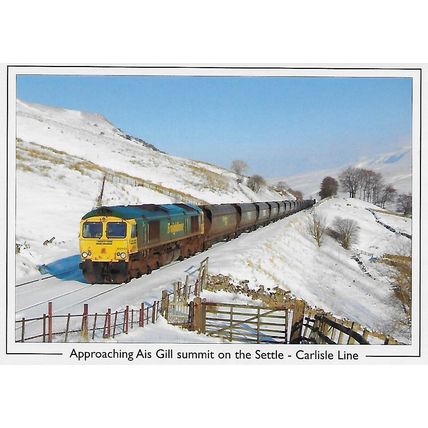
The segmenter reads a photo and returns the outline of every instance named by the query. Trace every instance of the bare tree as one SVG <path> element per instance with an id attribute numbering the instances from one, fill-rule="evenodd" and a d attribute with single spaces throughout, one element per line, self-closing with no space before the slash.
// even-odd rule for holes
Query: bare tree
<path id="1" fill-rule="evenodd" d="M 352 244 L 357 242 L 358 234 L 358 226 L 356 221 L 349 219 L 344 219 L 336 216 L 333 226 L 333 230 L 343 248 L 349 249 Z"/>
<path id="2" fill-rule="evenodd" d="M 381 196 L 382 190 L 385 186 L 384 187 L 383 177 L 381 173 L 376 173 L 376 171 L 373 175 L 372 190 L 372 198 L 371 202 L 378 204 L 378 202 Z"/>
<path id="3" fill-rule="evenodd" d="M 303 200 L 303 194 L 302 192 L 298 190 L 294 190 L 290 188 L 287 191 L 297 199 L 295 200 Z"/>
<path id="4" fill-rule="evenodd" d="M 354 198 L 360 186 L 361 182 L 360 172 L 357 168 L 349 167 L 340 173 L 339 178 L 340 183 L 343 189 L 349 193 L 349 197 Z"/>
<path id="5" fill-rule="evenodd" d="M 333 177 L 327 176 L 322 180 L 320 188 L 319 196 L 323 199 L 337 194 L 338 186 L 338 182 Z"/>
<path id="6" fill-rule="evenodd" d="M 285 192 L 287 191 L 289 187 L 285 181 L 279 181 L 274 185 L 274 189 L 277 191 L 281 192 Z"/>
<path id="7" fill-rule="evenodd" d="M 412 213 L 412 195 L 413 194 L 410 193 L 406 194 L 399 194 L 397 198 L 397 206 L 398 210 L 403 212 L 405 214 L 403 215 L 408 215 Z"/>
<path id="8" fill-rule="evenodd" d="M 313 213 L 311 217 L 309 218 L 308 229 L 309 234 L 314 238 L 319 248 L 320 247 L 321 247 L 324 235 L 327 229 L 326 222 L 325 218 L 316 214 L 317 213 Z"/>
<path id="9" fill-rule="evenodd" d="M 393 203 L 397 192 L 395 188 L 391 185 L 386 185 L 388 186 L 384 186 L 382 190 L 379 198 L 378 203 L 382 208 L 384 208 L 386 203 Z"/>
<path id="10" fill-rule="evenodd" d="M 242 176 L 249 168 L 248 164 L 245 161 L 241 160 L 233 160 L 231 166 L 231 170 L 234 172 L 238 175 Z"/>
<path id="11" fill-rule="evenodd" d="M 266 186 L 266 182 L 264 178 L 261 176 L 256 174 L 256 175 L 251 176 L 247 181 L 247 186 L 252 190 L 255 192 L 259 192 L 262 186 Z"/>

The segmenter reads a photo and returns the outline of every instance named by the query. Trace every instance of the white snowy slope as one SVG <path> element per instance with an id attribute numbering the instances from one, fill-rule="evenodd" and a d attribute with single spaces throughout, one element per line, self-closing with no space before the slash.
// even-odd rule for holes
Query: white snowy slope
<path id="1" fill-rule="evenodd" d="M 142 302 L 150 303 L 159 298 L 163 289 L 171 289 L 173 281 L 184 280 L 186 274 L 194 272 L 205 257 L 209 257 L 209 273 L 230 275 L 234 281 L 248 280 L 249 287 L 256 288 L 262 285 L 266 288 L 280 287 L 291 292 L 293 296 L 304 299 L 309 305 L 321 308 L 334 314 L 357 322 L 373 330 L 390 335 L 406 343 L 410 341 L 410 331 L 401 305 L 393 293 L 388 267 L 379 261 L 381 254 L 393 254 L 410 255 L 411 240 L 388 230 L 377 222 L 374 217 L 366 208 L 374 208 L 372 204 L 350 199 L 335 198 L 316 205 L 313 210 L 326 218 L 330 226 L 336 216 L 355 220 L 359 227 L 359 239 L 350 250 L 345 250 L 332 238 L 327 235 L 320 249 L 306 231 L 311 215 L 310 211 L 301 212 L 228 242 L 219 243 L 207 251 L 180 262 L 174 263 L 124 285 L 85 284 L 77 274 L 61 279 L 53 278 L 16 288 L 17 319 L 34 317 L 46 312 L 47 301 L 53 301 L 54 313 L 63 314 L 69 313 L 80 314 L 84 303 L 88 303 L 90 313 L 104 313 L 109 309 L 122 311 L 127 304 L 136 311 Z M 231 301 L 222 291 L 216 299 L 211 292 L 203 296 L 209 300 Z M 363 272 L 359 264 L 352 258 L 356 254 L 363 263 L 370 275 Z M 237 296 L 238 301 L 244 296 Z"/>
<path id="2" fill-rule="evenodd" d="M 401 305 L 392 292 L 389 269 L 377 260 L 384 254 L 410 255 L 411 240 L 382 226 L 367 208 L 375 209 L 379 219 L 400 231 L 411 233 L 410 219 L 392 215 L 368 203 L 352 199 L 335 198 L 322 201 L 313 208 L 331 224 L 336 216 L 354 219 L 359 225 L 359 240 L 351 250 L 345 250 L 328 235 L 320 249 L 306 231 L 311 211 L 301 212 L 232 241 L 218 244 L 207 251 L 181 262 L 176 262 L 124 285 L 85 284 L 78 268 L 78 228 L 80 217 L 94 206 L 105 169 L 138 177 L 193 196 L 209 203 L 280 199 L 279 195 L 265 188 L 258 194 L 237 183 L 234 173 L 204 163 L 173 157 L 154 150 L 140 141 L 128 138 L 101 116 L 17 102 L 17 209 L 16 242 L 21 245 L 16 264 L 17 284 L 39 276 L 37 265 L 49 264 L 65 274 L 16 288 L 16 319 L 39 316 L 46 312 L 47 302 L 52 300 L 55 314 L 81 313 L 83 303 L 88 303 L 90 312 L 104 313 L 108 308 L 119 310 L 127 305 L 137 310 L 142 302 L 158 300 L 163 289 L 170 289 L 173 281 L 183 280 L 188 272 L 195 270 L 203 259 L 208 256 L 210 273 L 229 275 L 236 281 L 249 280 L 249 287 L 283 288 L 312 305 L 358 322 L 371 329 L 388 334 L 404 342 L 410 341 L 410 334 Z M 107 181 L 105 191 L 104 204 L 153 203 L 175 202 L 174 197 L 126 183 Z M 366 268 L 369 276 L 352 257 L 357 255 Z M 151 340 L 163 330 L 155 330 L 146 337 Z M 214 298 L 227 299 L 223 294 Z M 53 237 L 52 243 L 42 244 Z M 205 298 L 213 299 L 212 293 Z"/>
<path id="3" fill-rule="evenodd" d="M 246 186 L 237 182 L 237 176 L 232 172 L 206 163 L 180 158 L 159 152 L 140 140 L 126 135 L 100 115 L 25 103 L 17 100 L 17 149 L 16 154 L 17 176 L 17 208 L 16 243 L 22 246 L 17 258 L 17 282 L 32 275 L 37 275 L 36 266 L 55 260 L 60 255 L 69 255 L 78 253 L 78 242 L 77 237 L 80 218 L 94 206 L 106 169 L 119 178 L 134 177 L 186 194 L 210 203 L 243 202 L 263 200 L 278 200 L 284 198 L 265 187 L 257 194 Z M 117 180 L 106 182 L 103 203 L 109 205 L 177 202 L 176 197 Z M 43 242 L 54 237 L 53 243 L 43 246 Z"/>
<path id="4" fill-rule="evenodd" d="M 352 166 L 373 170 L 382 174 L 386 183 L 391 184 L 396 188 L 399 193 L 404 193 L 411 192 L 412 162 L 412 154 L 411 147 L 406 146 L 399 150 L 374 157 L 362 159 Z M 311 172 L 269 180 L 272 184 L 280 181 L 284 181 L 292 188 L 301 191 L 305 197 L 312 197 L 316 198 L 320 189 L 320 185 L 324 177 L 329 176 L 338 179 L 340 172 L 350 165 L 345 165 L 341 167 Z"/>

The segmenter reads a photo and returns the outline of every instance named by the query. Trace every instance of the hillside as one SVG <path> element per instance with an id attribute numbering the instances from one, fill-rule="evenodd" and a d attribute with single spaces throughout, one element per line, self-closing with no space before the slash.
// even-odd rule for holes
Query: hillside
<path id="1" fill-rule="evenodd" d="M 78 230 L 80 218 L 94 206 L 104 175 L 108 175 L 103 198 L 103 205 L 157 203 L 173 203 L 181 200 L 197 203 L 218 203 L 281 199 L 281 195 L 264 188 L 257 194 L 243 184 L 238 184 L 236 175 L 230 171 L 202 162 L 175 157 L 159 151 L 153 146 L 140 139 L 127 135 L 100 115 L 25 103 L 17 100 L 17 143 L 16 155 L 17 177 L 17 210 L 16 241 L 21 247 L 17 259 L 17 279 L 37 273 L 36 266 L 50 261 L 59 255 L 78 253 Z M 43 242 L 54 237 L 52 243 L 44 246 Z"/>
<path id="2" fill-rule="evenodd" d="M 411 192 L 412 162 L 412 154 L 411 147 L 406 146 L 399 150 L 374 157 L 361 159 L 352 166 L 373 170 L 382 174 L 387 184 L 391 184 L 396 188 L 399 193 L 404 193 Z M 345 165 L 340 167 L 294 175 L 276 179 L 269 180 L 272 184 L 280 181 L 284 181 L 292 188 L 302 191 L 305 197 L 317 197 L 320 188 L 320 184 L 324 177 L 331 176 L 337 179 L 341 171 L 350 165 Z"/>
<path id="3" fill-rule="evenodd" d="M 238 185 L 235 174 L 212 165 L 165 154 L 141 140 L 128 136 L 99 115 L 26 104 L 17 102 L 17 212 L 16 241 L 18 246 L 16 278 L 18 283 L 40 275 L 37 266 L 53 262 L 63 271 L 65 264 L 75 272 L 67 278 L 48 284 L 46 280 L 28 288 L 17 288 L 17 317 L 39 316 L 41 294 L 60 293 L 54 306 L 63 313 L 81 311 L 81 294 L 73 294 L 76 289 L 89 294 L 97 291 L 79 279 L 78 258 L 78 227 L 81 216 L 93 207 L 104 176 L 108 175 L 103 204 L 169 203 L 188 198 L 209 202 L 227 202 L 280 199 L 279 195 L 265 188 L 257 195 L 244 185 Z M 231 241 L 217 244 L 207 251 L 179 263 L 173 264 L 125 284 L 111 294 L 100 293 L 100 297 L 91 300 L 91 309 L 99 311 L 158 299 L 162 290 L 176 280 L 180 280 L 204 258 L 209 257 L 210 273 L 228 276 L 234 282 L 246 281 L 249 287 L 271 289 L 279 287 L 315 306 L 406 342 L 410 342 L 410 329 L 403 306 L 393 290 L 394 270 L 383 261 L 386 254 L 407 257 L 411 255 L 411 239 L 388 229 L 376 220 L 411 235 L 411 220 L 390 213 L 363 201 L 344 198 L 325 199 L 309 211 L 299 213 Z M 320 249 L 307 231 L 312 212 L 322 215 L 330 228 L 337 216 L 354 220 L 358 226 L 358 240 L 346 251 L 332 236 L 326 236 Z M 405 156 L 386 158 L 378 162 L 377 166 L 402 163 Z M 369 209 L 377 209 L 374 215 Z"/>

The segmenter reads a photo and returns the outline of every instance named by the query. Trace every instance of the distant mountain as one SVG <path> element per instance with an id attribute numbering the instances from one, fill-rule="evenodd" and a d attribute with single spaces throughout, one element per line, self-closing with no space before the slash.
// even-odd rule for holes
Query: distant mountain
<path id="1" fill-rule="evenodd" d="M 362 158 L 352 166 L 363 168 L 370 169 L 382 174 L 386 183 L 391 184 L 396 188 L 398 192 L 411 192 L 412 166 L 412 154 L 411 147 L 406 146 L 394 152 L 390 152 L 371 158 Z M 320 184 L 324 177 L 331 176 L 337 179 L 341 171 L 350 165 L 345 165 L 340 167 L 316 171 L 269 180 L 271 184 L 280 181 L 285 181 L 291 188 L 302 191 L 305 197 L 317 197 L 320 188 Z"/>

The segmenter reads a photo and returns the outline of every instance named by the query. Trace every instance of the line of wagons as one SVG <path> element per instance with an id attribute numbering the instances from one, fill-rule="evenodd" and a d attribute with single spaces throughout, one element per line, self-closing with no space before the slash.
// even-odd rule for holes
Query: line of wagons
<path id="1" fill-rule="evenodd" d="M 208 248 L 216 242 L 233 239 L 242 233 L 251 231 L 313 205 L 315 200 L 301 200 L 299 201 L 283 201 L 203 205 L 199 206 L 181 203 L 157 205 L 153 204 L 101 207 L 94 209 L 83 216 L 80 225 L 80 246 L 81 260 L 80 267 L 86 280 L 91 283 L 121 283 L 142 275 L 178 259 L 184 259 Z"/>
<path id="2" fill-rule="evenodd" d="M 314 205 L 314 200 L 297 200 L 295 201 L 257 202 L 253 203 L 239 203 L 201 206 L 205 216 L 205 246 L 208 247 L 214 242 L 225 239 L 231 239 L 244 232 L 251 231 L 283 218 L 296 212 Z M 225 217 L 228 220 L 224 221 Z"/>

